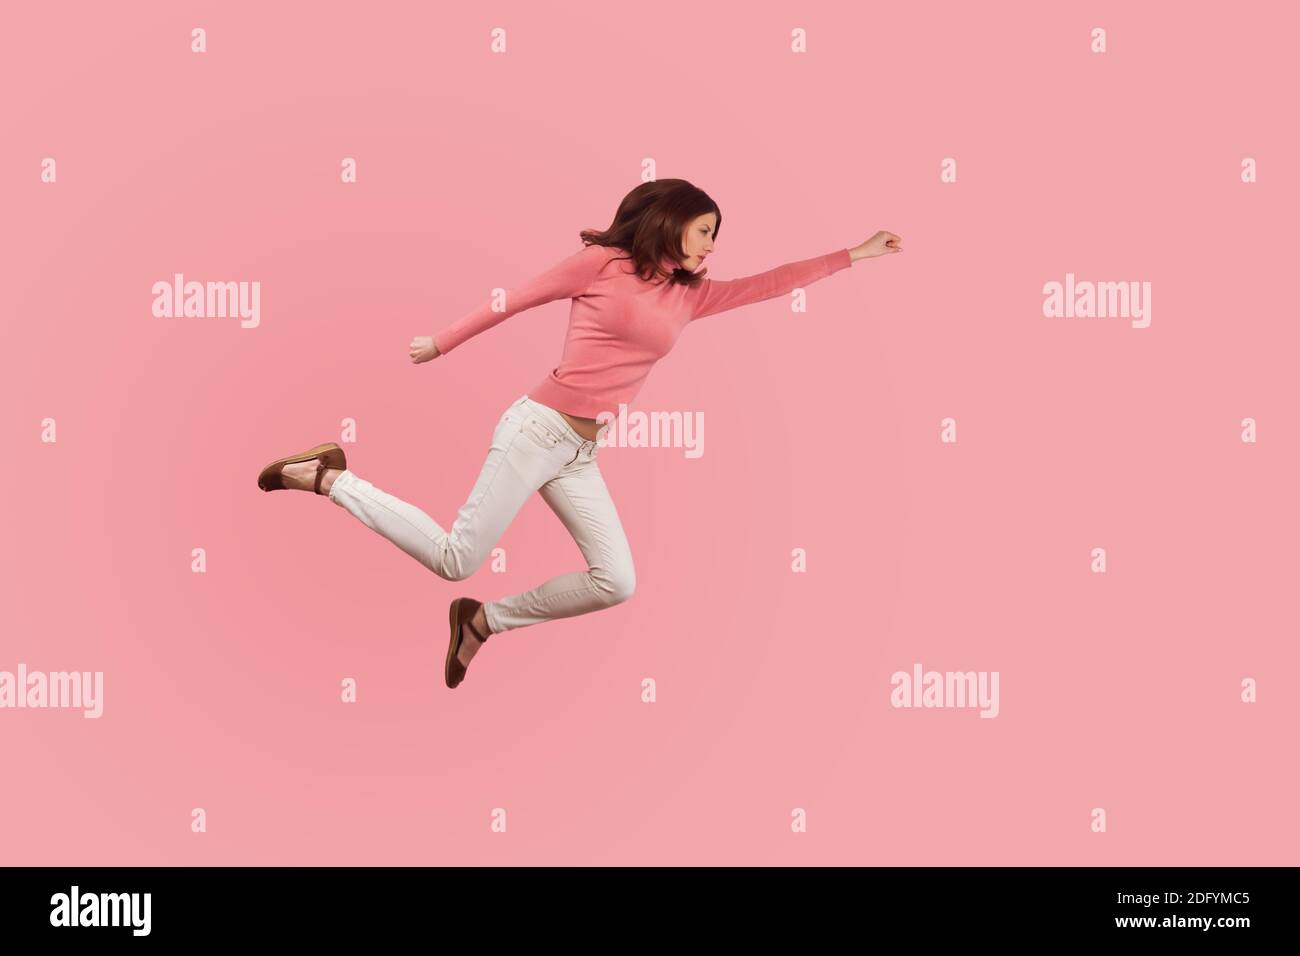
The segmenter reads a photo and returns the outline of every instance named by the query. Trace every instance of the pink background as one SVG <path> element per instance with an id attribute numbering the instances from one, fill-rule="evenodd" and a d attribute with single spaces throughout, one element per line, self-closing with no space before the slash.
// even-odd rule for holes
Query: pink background
<path id="1" fill-rule="evenodd" d="M 259 863 L 1295 864 L 1297 422 L 1295 270 L 1297 155 L 1293 8 L 1107 4 L 529 3 L 491 5 L 258 3 L 27 4 L 5 11 L 0 37 L 0 194 L 6 310 L 3 385 L 6 521 L 0 670 L 103 670 L 105 712 L 0 710 L 0 861 L 17 864 Z M 724 212 L 709 275 L 730 278 L 857 244 L 880 228 L 903 235 L 905 253 L 864 261 L 811 287 L 806 315 L 778 299 L 702 321 L 654 371 L 632 408 L 705 414 L 705 457 L 674 448 L 603 448 L 599 458 L 636 554 L 637 594 L 613 610 L 500 635 L 455 693 L 442 686 L 447 601 L 461 593 L 494 599 L 583 564 L 560 522 L 536 497 L 504 536 L 510 571 L 447 583 L 321 497 L 258 491 L 254 477 L 266 461 L 339 436 L 341 419 L 358 420 L 353 470 L 449 525 L 474 480 L 500 412 L 558 361 L 568 303 L 520 314 L 441 361 L 412 367 L 406 346 L 577 249 L 579 228 L 604 228 L 647 159 L 710 192 Z M 920 661 L 927 669 L 999 671 L 1001 714 L 891 708 L 889 676 Z M 1152 282 L 1152 321 L 1044 318 L 1042 285 L 1070 272 L 1081 279 Z M 261 281 L 262 321 L 152 317 L 152 283 L 178 271 L 197 281 Z M 359 183 L 340 183 L 342 157 L 358 159 Z M 190 53 L 191 27 L 207 28 L 208 53 Z M 344 677 L 359 681 L 359 703 L 339 702 Z M 1092 548 L 1107 548 L 1109 573 L 1090 572 Z M 1259 703 L 1240 702 L 1242 678 L 1258 680 Z M 1241 183 L 1242 158 L 1258 160 L 1259 183 Z M 939 442 L 943 418 L 957 419 L 958 444 Z M 790 572 L 794 547 L 808 549 L 808 574 Z M 39 181 L 45 156 L 58 160 L 58 184 Z M 1109 53 L 1089 52 L 1096 26 L 1108 30 Z M 1108 833 L 1090 831 L 1091 808 L 1107 809 Z M 794 27 L 808 31 L 808 53 L 789 52 Z M 190 572 L 193 547 L 207 549 L 208 573 Z M 1244 417 L 1258 421 L 1258 444 L 1239 440 Z M 492 28 L 507 30 L 507 54 L 490 52 Z M 44 417 L 57 419 L 57 444 L 39 441 Z M 958 161 L 958 182 L 939 181 L 944 157 Z M 207 811 L 207 833 L 190 832 L 192 808 Z M 791 833 L 793 809 L 808 811 L 808 833 Z"/>

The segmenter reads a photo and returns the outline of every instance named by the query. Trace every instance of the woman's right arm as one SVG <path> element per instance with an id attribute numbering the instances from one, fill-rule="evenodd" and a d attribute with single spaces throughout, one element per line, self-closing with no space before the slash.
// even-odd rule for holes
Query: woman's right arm
<path id="1" fill-rule="evenodd" d="M 432 338 L 438 354 L 446 354 L 465 341 L 504 321 L 508 317 L 538 305 L 564 298 L 574 298 L 584 293 L 590 286 L 599 270 L 614 250 L 595 244 L 587 246 L 519 286 L 506 290 L 502 309 L 493 311 L 491 300 L 435 334 Z"/>

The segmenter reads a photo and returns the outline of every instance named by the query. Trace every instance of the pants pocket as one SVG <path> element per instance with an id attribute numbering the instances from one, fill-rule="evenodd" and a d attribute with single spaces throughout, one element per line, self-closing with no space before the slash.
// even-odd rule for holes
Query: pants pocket
<path id="1" fill-rule="evenodd" d="M 537 446 L 548 451 L 557 447 L 562 439 L 552 428 L 535 415 L 529 415 L 523 423 L 522 429 L 525 435 Z"/>

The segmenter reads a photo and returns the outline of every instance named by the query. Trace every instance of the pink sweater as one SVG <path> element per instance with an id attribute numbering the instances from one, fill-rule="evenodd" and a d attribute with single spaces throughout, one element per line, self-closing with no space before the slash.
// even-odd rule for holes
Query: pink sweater
<path id="1" fill-rule="evenodd" d="M 791 292 L 852 265 L 848 249 L 782 265 L 755 275 L 729 280 L 705 279 L 694 288 L 638 278 L 624 250 L 592 244 L 525 283 L 506 292 L 504 310 L 492 311 L 490 302 L 435 334 L 434 344 L 445 355 L 470 338 L 529 308 L 563 298 L 573 299 L 560 364 L 526 394 L 535 400 L 576 417 L 595 418 L 602 410 L 615 414 L 640 391 L 653 365 L 672 349 L 680 333 L 690 321 Z"/>

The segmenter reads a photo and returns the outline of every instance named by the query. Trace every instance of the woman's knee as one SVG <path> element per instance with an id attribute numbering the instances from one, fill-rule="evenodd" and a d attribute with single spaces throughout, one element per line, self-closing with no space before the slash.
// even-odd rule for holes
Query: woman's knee
<path id="1" fill-rule="evenodd" d="M 635 570 L 630 561 L 607 568 L 599 572 L 593 571 L 593 575 L 597 578 L 608 605 L 621 603 L 631 598 L 635 590 Z"/>
<path id="2" fill-rule="evenodd" d="M 461 540 L 449 535 L 440 548 L 435 549 L 430 565 L 431 569 L 442 578 L 449 581 L 462 581 L 472 576 L 486 558 L 485 554 L 480 554 L 465 546 Z"/>

